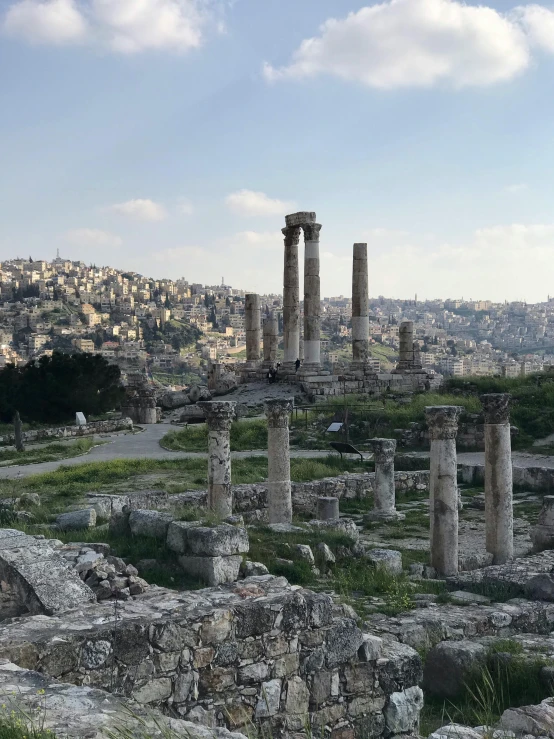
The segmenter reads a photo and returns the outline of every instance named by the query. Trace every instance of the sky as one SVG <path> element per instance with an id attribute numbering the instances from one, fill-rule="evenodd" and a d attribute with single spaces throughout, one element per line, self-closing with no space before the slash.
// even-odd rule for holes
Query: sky
<path id="1" fill-rule="evenodd" d="M 299 210 L 315 211 L 321 225 L 321 275 L 323 296 L 350 295 L 353 242 L 368 242 L 370 292 L 371 296 L 544 301 L 554 290 L 554 5 L 487 0 L 485 5 L 444 0 L 390 0 L 374 4 L 357 0 L 0 0 L 0 260 L 23 256 L 52 260 L 58 248 L 65 258 L 136 271 L 149 276 L 229 285 L 255 292 L 282 292 L 284 215 Z"/>

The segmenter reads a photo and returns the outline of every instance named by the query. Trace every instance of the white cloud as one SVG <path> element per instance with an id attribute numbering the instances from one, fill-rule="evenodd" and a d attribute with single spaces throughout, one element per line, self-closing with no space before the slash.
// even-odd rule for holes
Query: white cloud
<path id="1" fill-rule="evenodd" d="M 149 199 L 134 199 L 129 201 L 111 206 L 109 210 L 119 214 L 136 220 L 149 221 L 159 221 L 164 220 L 167 216 L 167 212 L 164 206 Z"/>
<path id="2" fill-rule="evenodd" d="M 512 15 L 504 15 L 492 8 L 468 5 L 454 0 L 390 0 L 355 11 L 342 19 L 329 19 L 322 25 L 318 36 L 304 40 L 294 54 L 289 65 L 277 69 L 268 64 L 264 65 L 264 74 L 269 81 L 285 78 L 308 78 L 326 74 L 375 88 L 428 87 L 441 83 L 458 88 L 468 86 L 484 86 L 514 78 L 529 67 L 531 60 L 528 37 L 519 19 Z"/>
<path id="3" fill-rule="evenodd" d="M 423 237 L 401 233 L 396 240 L 390 238 L 391 232 L 384 230 L 382 238 L 367 239 L 370 265 L 370 294 L 401 298 L 417 294 L 422 298 L 460 297 L 498 301 L 524 299 L 536 302 L 544 300 L 552 293 L 551 266 L 554 260 L 554 224 L 512 224 L 478 229 L 467 240 L 456 243 L 437 241 L 430 243 Z M 331 248 L 332 257 L 322 260 L 322 275 L 323 294 L 349 294 L 352 267 L 351 254 Z"/>
<path id="4" fill-rule="evenodd" d="M 212 20 L 208 0 L 79 0 L 22 0 L 10 4 L 3 22 L 5 31 L 30 41 L 48 43 L 63 43 L 81 41 L 100 46 L 122 54 L 132 54 L 149 50 L 163 50 L 181 53 L 198 47 L 202 44 L 204 27 Z"/>
<path id="5" fill-rule="evenodd" d="M 3 25 L 5 31 L 11 35 L 22 37 L 32 43 L 63 44 L 82 42 L 86 38 L 87 28 L 86 21 L 73 0 L 22 0 L 8 8 Z"/>
<path id="6" fill-rule="evenodd" d="M 516 8 L 513 15 L 515 19 L 519 21 L 526 32 L 528 36 L 530 43 L 550 53 L 554 53 L 554 11 L 536 4 L 524 6 Z"/>
<path id="7" fill-rule="evenodd" d="M 122 245 L 123 241 L 119 236 L 97 229 L 82 228 L 68 231 L 65 235 L 65 239 L 71 244 L 76 246 L 91 247 L 118 247 Z"/>
<path id="8" fill-rule="evenodd" d="M 528 185 L 525 183 L 517 183 L 506 186 L 503 191 L 510 194 L 517 194 L 528 190 Z"/>
<path id="9" fill-rule="evenodd" d="M 181 198 L 178 203 L 177 209 L 180 214 L 189 216 L 194 213 L 194 207 L 191 201 L 185 198 Z"/>
<path id="10" fill-rule="evenodd" d="M 296 206 L 293 202 L 284 201 L 270 198 L 264 193 L 243 189 L 228 195 L 225 199 L 226 204 L 229 209 L 238 214 L 248 216 L 278 216 L 285 215 L 294 211 Z"/>
<path id="11" fill-rule="evenodd" d="M 270 250 L 279 249 L 283 250 L 283 235 L 279 232 L 265 232 L 246 231 L 236 234 L 233 240 L 233 244 L 239 247 L 246 245 L 255 247 L 259 249 L 268 249 Z"/>

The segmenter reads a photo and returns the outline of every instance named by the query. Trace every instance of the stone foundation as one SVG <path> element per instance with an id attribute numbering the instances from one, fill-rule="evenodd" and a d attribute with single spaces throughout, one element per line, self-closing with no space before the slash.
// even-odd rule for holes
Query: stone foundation
<path id="1" fill-rule="evenodd" d="M 291 586 L 284 579 L 264 575 L 214 589 L 181 593 L 153 587 L 144 595 L 117 605 L 98 604 L 56 618 L 32 617 L 4 623 L 0 632 L 0 657 L 20 666 L 69 683 L 108 690 L 185 719 L 200 718 L 204 723 L 238 729 L 253 723 L 270 731 L 273 737 L 303 736 L 308 722 L 315 736 L 352 739 L 356 731 L 375 738 L 415 732 L 423 699 L 418 683 L 421 678 L 421 661 L 416 651 L 397 642 L 388 643 L 360 631 L 348 607 L 334 606 L 330 597 Z"/>
<path id="2" fill-rule="evenodd" d="M 22 432 L 22 442 L 29 443 L 45 440 L 56 440 L 62 438 L 79 438 L 85 436 L 99 434 L 107 434 L 127 430 L 133 430 L 133 421 L 129 418 L 125 417 L 120 419 L 91 422 L 84 426 L 67 426 L 33 430 Z M 13 434 L 0 436 L 0 445 L 14 445 L 15 439 Z"/>
<path id="3" fill-rule="evenodd" d="M 513 484 L 514 488 L 523 488 L 527 491 L 532 492 L 541 492 L 549 494 L 554 494 L 554 468 L 540 467 L 521 467 L 513 466 Z M 483 486 L 485 481 L 485 466 L 478 464 L 462 464 L 458 464 L 458 480 L 466 485 Z"/>

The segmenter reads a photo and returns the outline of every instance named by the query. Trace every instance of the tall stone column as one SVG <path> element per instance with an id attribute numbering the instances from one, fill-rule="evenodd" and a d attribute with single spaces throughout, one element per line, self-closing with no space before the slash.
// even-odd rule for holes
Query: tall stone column
<path id="1" fill-rule="evenodd" d="M 458 421 L 462 408 L 457 406 L 433 406 L 424 408 L 431 439 L 430 466 L 430 524 L 431 546 L 431 564 L 440 576 L 452 576 L 458 572 L 458 500 L 456 438 L 458 427 Z"/>
<path id="2" fill-rule="evenodd" d="M 231 468 L 230 435 L 231 424 L 235 417 L 236 402 L 220 401 L 198 402 L 206 416 L 208 431 L 208 507 L 217 515 L 224 518 L 233 514 L 233 503 L 231 485 Z"/>
<path id="3" fill-rule="evenodd" d="M 362 367 L 367 361 L 369 350 L 369 310 L 368 277 L 367 243 L 356 243 L 353 247 L 352 307 L 352 340 L 353 362 L 357 365 Z"/>
<path id="4" fill-rule="evenodd" d="M 399 331 L 399 360 L 397 366 L 397 371 L 402 371 L 413 368 L 414 362 L 414 326 L 413 321 L 404 321 L 400 324 Z"/>
<path id="5" fill-rule="evenodd" d="M 268 501 L 269 523 L 292 523 L 292 504 L 290 470 L 289 429 L 289 416 L 293 409 L 293 399 L 272 399 L 265 402 L 265 410 L 268 421 Z"/>
<path id="6" fill-rule="evenodd" d="M 303 225 L 305 244 L 304 270 L 304 364 L 320 366 L 320 335 L 321 313 L 320 277 L 319 239 L 321 224 L 311 223 Z"/>
<path id="7" fill-rule="evenodd" d="M 276 364 L 278 344 L 278 318 L 272 313 L 265 318 L 263 326 L 263 355 L 264 363 L 271 365 Z"/>
<path id="8" fill-rule="evenodd" d="M 377 438 L 368 441 L 374 453 L 375 467 L 374 500 L 374 509 L 363 517 L 369 521 L 388 521 L 405 519 L 404 515 L 395 510 L 395 500 L 394 457 L 396 449 L 396 440 Z"/>
<path id="9" fill-rule="evenodd" d="M 510 424 L 509 416 L 511 396 L 507 394 L 486 394 L 481 396 L 485 417 L 485 514 L 486 550 L 493 555 L 493 564 L 502 564 L 512 559 L 514 553 L 513 530 L 513 491 Z"/>
<path id="10" fill-rule="evenodd" d="M 245 299 L 245 322 L 246 344 L 246 358 L 248 362 L 258 362 L 260 359 L 260 346 L 262 337 L 261 326 L 261 316 L 260 297 L 256 294 L 246 294 Z"/>
<path id="11" fill-rule="evenodd" d="M 285 250 L 284 257 L 283 319 L 284 343 L 284 363 L 292 366 L 299 357 L 300 325 L 299 282 L 299 269 L 298 246 L 301 230 L 299 225 L 288 225 L 288 219 L 293 216 L 287 216 L 287 227 L 283 229 Z"/>

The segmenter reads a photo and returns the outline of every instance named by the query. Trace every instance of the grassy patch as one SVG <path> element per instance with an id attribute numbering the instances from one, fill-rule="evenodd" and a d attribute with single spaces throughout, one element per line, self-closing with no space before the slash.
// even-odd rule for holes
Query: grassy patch
<path id="1" fill-rule="evenodd" d="M 54 443 L 20 452 L 13 450 L 0 451 L 0 467 L 15 465 L 25 465 L 53 461 L 70 458 L 86 454 L 94 446 L 96 446 L 104 442 L 95 441 L 93 438 L 83 438 L 71 443 Z"/>
<path id="2" fill-rule="evenodd" d="M 230 437 L 231 451 L 263 450 L 267 449 L 267 421 L 260 419 L 238 421 L 232 424 Z M 162 439 L 160 443 L 162 447 L 174 451 L 206 452 L 208 447 L 208 433 L 206 424 L 187 426 L 182 429 L 168 432 Z"/>
<path id="3" fill-rule="evenodd" d="M 473 727 L 478 726 L 493 727 L 507 708 L 537 704 L 551 695 L 551 688 L 540 679 L 540 670 L 547 662 L 542 658 L 530 659 L 523 657 L 516 641 L 505 639 L 495 645 L 489 652 L 485 666 L 475 670 L 468 678 L 461 696 L 451 701 L 445 701 L 432 697 L 427 697 L 421 718 L 421 734 L 425 736 L 450 721 Z M 506 659 L 499 658 L 501 651 L 503 655 L 512 655 Z"/>

